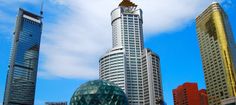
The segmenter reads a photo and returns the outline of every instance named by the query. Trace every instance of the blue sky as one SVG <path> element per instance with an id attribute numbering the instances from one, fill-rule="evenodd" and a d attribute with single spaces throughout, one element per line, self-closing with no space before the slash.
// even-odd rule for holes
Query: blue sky
<path id="1" fill-rule="evenodd" d="M 76 88 L 80 86 L 81 83 L 98 78 L 98 60 L 106 51 L 110 49 L 112 44 L 111 36 L 110 13 L 112 10 L 116 8 L 120 0 L 67 0 L 45 0 L 44 13 L 44 28 L 43 30 L 40 56 L 35 105 L 41 105 L 47 101 L 69 101 Z M 200 89 L 205 87 L 202 65 L 195 27 L 195 17 L 206 8 L 213 0 L 157 0 L 131 0 L 134 2 L 144 11 L 144 25 L 145 47 L 150 48 L 159 55 L 161 59 L 162 77 L 165 100 L 168 105 L 173 105 L 172 89 L 173 89 L 185 82 L 197 82 Z M 0 103 L 2 103 L 4 93 L 6 78 L 7 68 L 9 60 L 11 41 L 18 9 L 20 7 L 24 8 L 35 13 L 39 13 L 40 7 L 40 0 L 0 0 Z M 236 33 L 236 14 L 235 0 L 222 0 L 221 3 L 228 15 L 232 26 L 233 32 Z"/>

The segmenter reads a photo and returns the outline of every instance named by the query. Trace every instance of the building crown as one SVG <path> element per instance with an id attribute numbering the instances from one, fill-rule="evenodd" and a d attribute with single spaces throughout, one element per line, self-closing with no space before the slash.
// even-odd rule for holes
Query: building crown
<path id="1" fill-rule="evenodd" d="M 137 5 L 129 0 L 123 0 L 119 5 L 119 6 L 126 7 L 137 7 Z"/>

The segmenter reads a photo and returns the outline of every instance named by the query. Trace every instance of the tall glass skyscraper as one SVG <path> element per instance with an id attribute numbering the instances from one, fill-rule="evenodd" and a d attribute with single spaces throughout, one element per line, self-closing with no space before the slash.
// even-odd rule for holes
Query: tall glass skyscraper
<path id="1" fill-rule="evenodd" d="M 35 91 L 37 72 L 38 62 L 40 43 L 41 36 L 42 30 L 42 17 L 29 12 L 24 10 L 20 8 L 19 11 L 16 23 L 16 26 L 12 45 L 10 61 L 6 84 L 4 100 L 3 104 L 6 105 L 33 105 L 34 103 Z"/>
<path id="2" fill-rule="evenodd" d="M 113 10 L 111 14 L 112 22 L 111 21 L 112 26 L 112 30 L 113 48 L 109 51 L 103 56 L 101 58 L 99 62 L 100 64 L 100 79 L 107 80 L 113 82 L 122 88 L 127 95 L 130 105 L 144 105 L 144 101 L 148 99 L 144 96 L 143 73 L 142 75 L 143 69 L 143 65 L 147 65 L 147 62 L 142 62 L 143 57 L 142 55 L 144 51 L 143 42 L 143 23 L 142 10 L 137 8 L 137 5 L 132 2 L 128 0 L 123 0 L 119 5 L 119 7 Z M 160 73 L 156 73 L 155 72 L 156 76 L 146 75 L 147 79 L 153 77 L 157 81 L 161 81 L 159 77 Z M 153 97 L 148 97 L 149 100 L 163 99 L 162 96 L 158 94 Z M 154 90 L 156 91 L 161 91 L 162 94 L 162 89 L 161 85 L 157 85 L 159 90 Z M 155 85 L 160 83 L 155 83 L 156 81 L 146 81 Z M 148 72 L 154 66 L 150 66 L 150 68 L 145 68 Z M 160 68 L 155 68 L 154 72 L 160 71 Z M 159 66 L 159 62 L 155 62 Z M 145 60 L 148 61 L 153 61 L 151 60 Z M 159 92 L 152 92 L 157 93 Z M 146 94 L 147 95 L 150 93 Z M 156 101 L 151 101 L 154 102 Z M 155 105 L 157 104 L 152 104 Z"/>
<path id="3" fill-rule="evenodd" d="M 198 16 L 196 20 L 197 24 L 198 39 L 199 41 L 203 66 L 205 78 L 207 89 L 208 97 L 209 101 L 209 105 L 220 105 L 221 100 L 232 97 L 236 97 L 236 46 L 233 35 L 227 15 L 219 4 L 219 3 L 214 2 L 199 16 Z"/>

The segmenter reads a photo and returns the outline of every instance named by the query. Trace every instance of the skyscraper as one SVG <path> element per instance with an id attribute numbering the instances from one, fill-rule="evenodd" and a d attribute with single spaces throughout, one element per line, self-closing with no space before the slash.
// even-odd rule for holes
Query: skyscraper
<path id="1" fill-rule="evenodd" d="M 4 100 L 3 104 L 6 105 L 33 105 L 34 103 L 35 91 L 37 72 L 38 62 L 40 43 L 41 36 L 42 30 L 42 17 L 29 12 L 20 8 L 19 11 L 16 23 L 16 29 L 15 27 L 14 37 L 12 45 L 10 61 L 5 91 Z"/>
<path id="2" fill-rule="evenodd" d="M 163 100 L 160 74 L 159 63 L 159 58 L 153 52 L 153 55 L 150 55 L 151 51 L 149 50 L 144 52 L 143 41 L 143 23 L 142 10 L 137 8 L 137 5 L 132 2 L 128 0 L 123 0 L 119 5 L 119 7 L 113 10 L 111 14 L 112 20 L 111 25 L 112 23 L 112 30 L 113 48 L 109 51 L 99 60 L 100 66 L 100 79 L 107 80 L 113 82 L 122 88 L 127 95 L 130 105 L 141 105 L 146 104 L 143 102 L 150 102 L 155 103 L 152 105 L 156 105 L 157 101 L 155 100 Z M 145 98 L 144 96 L 144 88 L 147 88 L 148 92 L 150 88 L 156 92 L 145 93 Z M 147 85 L 144 86 L 143 82 L 143 78 L 150 78 L 145 80 Z M 146 72 L 155 72 L 155 74 L 150 75 Z M 157 64 L 152 64 L 152 60 L 156 63 Z M 148 68 L 144 68 L 143 66 L 147 66 L 148 64 Z M 149 58 L 147 61 L 145 57 Z M 146 60 L 145 62 L 142 60 Z"/>
<path id="3" fill-rule="evenodd" d="M 207 99 L 207 95 L 205 91 L 204 90 L 200 90 L 199 92 L 197 83 L 184 83 L 184 84 L 173 90 L 174 104 L 175 105 L 208 105 Z"/>
<path id="4" fill-rule="evenodd" d="M 144 49 L 142 57 L 142 73 L 143 85 L 144 101 L 144 105 L 154 105 L 163 104 L 164 101 L 163 98 L 161 78 L 160 63 L 160 59 L 158 55 L 153 52 L 149 49 Z"/>
<path id="5" fill-rule="evenodd" d="M 198 39 L 200 47 L 203 66 L 205 78 L 206 83 L 209 102 L 210 105 L 219 105 L 221 101 L 221 100 L 232 97 L 236 96 L 236 86 L 235 88 L 236 82 L 236 74 L 235 76 L 236 68 L 236 46 L 235 44 L 233 35 L 228 18 L 222 7 L 218 3 L 214 2 L 200 15 L 197 17 L 196 21 L 197 25 Z"/>

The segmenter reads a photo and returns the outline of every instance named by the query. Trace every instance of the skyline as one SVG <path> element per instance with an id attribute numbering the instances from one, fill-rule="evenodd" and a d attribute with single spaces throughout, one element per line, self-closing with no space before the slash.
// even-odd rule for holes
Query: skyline
<path id="1" fill-rule="evenodd" d="M 116 84 L 121 87 L 128 97 L 129 105 L 157 105 L 161 104 L 164 100 L 163 99 L 163 92 L 161 78 L 160 61 L 159 57 L 155 53 L 150 50 L 146 50 L 144 47 L 143 28 L 143 12 L 141 8 L 134 2 L 127 0 L 123 0 L 111 13 L 112 37 L 112 46 L 111 50 L 101 57 L 99 61 L 99 79 L 107 80 Z"/>
<path id="2" fill-rule="evenodd" d="M 166 44 L 168 43 L 166 42 L 170 41 L 166 39 L 167 37 L 168 39 L 171 38 L 170 40 L 172 40 L 172 38 L 175 37 L 180 36 L 178 35 L 172 36 L 168 35 L 162 35 L 165 34 L 177 34 L 177 33 L 187 29 L 188 30 L 189 29 L 190 31 L 194 31 L 196 30 L 192 28 L 195 28 L 195 24 L 188 22 L 187 22 L 183 24 L 187 24 L 187 26 L 184 26 L 180 29 L 173 29 L 170 31 L 169 32 L 167 31 L 159 33 L 159 35 L 153 35 L 157 33 L 155 32 L 147 32 L 145 24 L 144 27 L 144 34 L 145 32 L 144 36 L 146 37 L 145 40 L 146 38 L 145 43 L 146 47 L 150 46 L 149 48 L 155 49 L 154 51 L 159 55 L 160 55 L 161 60 L 162 74 L 164 77 L 163 78 L 163 83 L 166 83 L 168 78 L 165 78 L 169 76 L 164 76 L 165 75 L 172 74 L 167 72 L 169 72 L 172 70 L 166 69 L 168 65 L 165 64 L 169 64 L 164 62 L 164 64 L 163 66 L 162 59 L 165 61 L 165 60 L 171 60 L 171 59 L 165 59 L 168 58 L 169 58 L 169 56 L 167 57 L 167 56 L 163 56 L 161 55 L 166 55 L 162 53 L 165 52 L 172 51 L 169 49 L 173 47 L 171 47 L 170 46 L 173 46 L 171 45 L 163 45 L 164 43 L 162 41 L 166 41 L 165 44 Z M 181 47 L 182 43 L 183 45 L 188 42 L 186 41 L 188 40 L 182 39 L 179 38 L 180 41 L 176 41 L 178 42 L 174 41 L 169 44 L 174 44 L 176 43 L 178 47 L 178 45 L 179 43 Z M 109 40 L 111 39 L 111 32 L 105 32 L 109 34 L 107 34 L 105 39 L 108 38 L 110 38 L 106 40 L 108 41 L 102 42 L 107 45 L 104 46 L 110 45 L 110 44 Z M 45 17 L 44 23 L 45 28 L 47 27 L 48 28 L 49 27 L 46 25 L 49 24 L 45 22 L 50 20 L 47 16 L 46 13 L 47 15 L 46 9 L 45 12 L 44 19 Z M 50 82 L 50 80 L 53 81 L 54 79 L 58 79 L 58 78 L 59 77 L 50 78 L 43 76 L 42 77 L 42 73 L 39 80 L 39 82 L 42 78 L 42 80 L 46 79 L 45 80 L 49 79 Z M 98 74 L 98 69 L 95 64 L 90 64 L 96 67 L 91 67 L 96 69 L 93 70 L 94 69 L 90 69 L 94 71 L 95 72 L 97 72 L 94 74 L 92 75 L 95 75 L 96 73 L 97 76 L 97 77 L 94 78 L 96 78 L 99 76 L 97 75 Z M 146 8 L 143 8 L 144 13 L 144 25 L 146 22 L 145 18 L 149 17 L 147 16 L 149 15 L 145 15 L 146 11 L 147 12 L 149 11 L 144 9 Z M 103 49 L 105 48 L 101 48 L 102 50 L 100 51 L 100 48 L 99 51 L 101 52 L 98 52 L 100 54 L 95 54 L 99 56 L 100 56 L 105 52 L 107 51 Z M 235 20 L 234 22 L 230 21 L 234 32 L 235 34 Z M 9 42 L 6 42 L 4 43 L 3 41 L 3 44 L 0 44 L 2 45 L 4 44 L 4 46 L 2 46 L 1 47 L 1 51 L 2 49 L 2 47 L 5 47 L 5 45 L 7 43 L 9 45 L 8 47 L 10 46 L 11 41 L 11 39 L 9 44 Z M 93 58 L 93 57 L 95 56 L 91 57 L 98 66 L 98 61 L 97 57 Z M 199 51 L 199 49 L 198 45 L 194 44 L 195 48 L 193 51 Z M 57 72 L 56 75 L 63 78 L 61 78 L 61 79 L 66 78 L 67 78 L 68 75 L 66 75 L 64 76 L 59 73 L 61 75 L 57 75 Z M 196 33 L 192 32 L 195 35 L 192 35 L 193 40 L 196 41 Z M 2 83 L 5 84 L 5 78 L 2 78 L 2 75 L 1 78 L 1 85 Z M 107 26 L 109 25 L 109 29 L 107 29 L 108 30 L 110 30 L 111 29 L 110 22 L 105 23 L 105 22 L 103 23 L 108 25 Z M 180 55 L 178 53 L 181 48 L 177 49 L 177 48 L 173 50 L 176 50 L 176 55 Z M 5 57 L 8 63 L 8 60 L 9 56 L 7 56 L 5 54 L 5 53 L 4 54 L 4 55 L 0 54 L 2 55 L 0 56 L 5 56 L 4 59 Z M 48 31 L 44 31 L 43 36 L 44 36 L 44 43 L 42 43 L 45 44 L 45 41 L 46 38 L 45 37 L 46 37 L 45 32 L 46 32 Z M 10 32 L 6 32 L 6 35 L 11 35 L 12 37 L 11 32 L 14 30 L 10 30 Z M 40 54 L 41 58 L 41 59 L 43 63 L 43 60 L 42 60 L 45 52 L 42 52 L 41 56 Z M 165 96 L 166 93 L 164 90 L 165 95 L 164 93 L 165 100 L 169 103 L 168 104 L 172 102 L 167 101 L 166 97 L 167 98 L 166 94 Z M 180 69 L 183 65 L 184 67 L 184 64 L 181 64 L 177 66 L 174 66 L 174 68 L 180 66 Z M 197 71 L 202 73 L 203 72 L 202 67 L 198 67 L 198 68 L 202 69 Z M 84 79 L 81 81 L 79 80 L 80 78 L 78 75 L 79 79 L 77 78 L 75 78 L 81 82 L 82 82 L 86 81 Z M 230 20 L 235 17 L 235 14 L 233 18 L 230 14 L 229 16 Z M 2 62 L 4 61 L 1 61 L 1 65 L 6 65 L 5 68 L 6 68 L 7 65 L 3 63 Z M 107 15 L 105 16 L 109 17 L 110 12 L 105 14 Z M 163 39 L 164 37 L 165 40 L 164 40 L 157 42 L 155 42 L 161 39 Z M 171 57 L 175 58 L 179 58 L 177 57 L 172 56 L 174 55 L 170 55 L 170 57 L 171 58 Z M 142 4 L 137 2 L 138 5 L 141 6 L 142 9 Z M 103 29 L 102 28 L 104 28 L 103 30 L 106 30 L 106 27 L 105 29 L 104 27 L 101 27 L 101 29 L 98 29 L 101 30 Z M 93 51 L 93 49 L 87 49 L 87 51 Z M 82 70 L 86 70 L 88 69 L 77 68 L 81 70 L 78 71 Z M 199 81 L 203 81 L 202 80 L 198 80 L 199 78 L 203 78 L 204 77 L 200 77 L 196 79 Z M 199 59 L 200 55 L 196 54 L 197 55 L 199 55 L 195 58 Z M 159 45 L 157 44 L 149 44 L 152 43 L 160 43 Z M 235 12 L 235 8 L 235 7 L 232 6 L 231 8 L 233 8 Z M 87 41 L 91 42 L 92 40 L 96 40 L 95 39 L 91 39 L 91 41 L 89 40 Z M 38 88 L 39 84 L 37 84 L 37 89 L 40 88 L 39 86 Z M 191 47 L 191 43 L 188 47 L 187 45 L 187 48 Z M 44 50 L 46 49 L 45 46 L 45 45 L 44 46 L 44 48 L 41 49 Z M 5 51 L 3 52 L 5 52 L 8 53 L 10 52 L 8 51 L 3 50 Z M 0 92 L 3 92 L 2 91 L 2 84 L 0 89 L 1 89 L 1 91 Z M 168 46 L 170 47 L 170 48 L 161 48 L 164 47 L 168 47 Z M 103 47 L 103 45 L 102 44 L 98 45 Z M 75 50 L 79 50 L 74 52 L 80 52 L 78 51 L 80 50 L 76 49 Z M 202 87 L 204 87 L 205 84 L 203 83 Z M 117 5 L 117 3 L 115 3 L 115 8 Z M 72 49 L 66 49 L 67 51 L 70 50 L 69 51 Z M 110 19 L 109 19 L 105 21 L 110 21 Z M 2 43 L 2 36 L 1 38 L 1 43 Z M 198 64 L 200 62 L 202 62 L 198 60 Z M 3 69 L 5 73 L 6 69 L 5 69 Z M 193 58 L 195 57 L 190 57 L 190 59 Z M 191 82 L 196 82 L 194 81 L 188 81 Z M 186 34 L 188 34 L 187 30 L 186 32 Z M 181 40 L 185 42 L 180 42 Z M 7 50 L 10 48 L 7 48 L 5 49 Z M 42 66 L 42 64 L 41 62 L 41 65 L 38 66 Z M 46 86 L 44 85 L 39 85 L 42 86 Z M 59 64 L 55 64 L 53 65 L 57 65 Z M 77 86 L 80 84 L 76 84 Z M 74 87 L 72 88 L 76 88 L 78 87 Z M 67 94 L 71 94 L 73 93 L 69 93 Z M 135 0 L 132 1 L 136 2 Z M 147 30 L 149 31 L 152 29 Z M 191 42 L 190 40 L 188 43 Z M 190 55 L 185 56 L 187 57 Z M 39 69 L 41 71 L 42 71 L 42 67 L 41 70 Z M 38 11 L 36 10 L 35 10 L 36 12 Z M 72 34 L 71 38 L 73 36 Z M 92 36 L 88 37 L 91 38 L 91 37 Z M 202 74 L 201 74 L 202 76 L 204 75 Z M 71 79 L 72 78 L 68 79 L 71 80 Z M 66 82 L 67 79 L 65 79 Z M 187 80 L 186 78 L 185 82 Z M 113 9 L 109 10 L 110 11 Z M 106 13 L 101 13 L 104 14 Z M 180 33 L 183 34 L 185 33 Z M 80 40 L 82 39 L 77 39 Z M 8 41 L 9 41 L 9 40 L 5 40 Z M 102 41 L 97 41 L 100 42 Z M 177 61 L 176 59 L 176 61 L 175 64 Z M 165 71 L 168 70 L 170 71 Z M 0 73 L 3 74 L 4 74 L 4 73 Z M 167 86 L 169 85 L 164 85 Z M 0 5 L 2 5 L 1 3 Z M 207 4 L 206 6 L 208 6 Z M 114 8 L 113 6 L 112 8 Z M 203 9 L 205 9 L 204 7 Z M 29 10 L 28 8 L 27 10 Z M 13 27 L 12 25 L 11 27 Z M 150 25 L 149 27 L 151 27 Z M 103 33 L 102 31 L 101 33 Z M 148 37 L 147 35 L 148 33 Z M 98 39 L 100 39 L 99 37 Z M 74 40 L 73 42 L 75 42 Z M 97 47 L 96 45 L 95 47 Z M 79 48 L 81 48 L 80 46 Z M 167 55 L 169 53 L 166 54 Z M 80 58 L 79 56 L 78 58 Z M 60 59 L 62 59 L 61 57 Z M 74 60 L 73 58 L 72 60 Z M 76 67 L 78 67 L 77 65 Z M 187 68 L 183 68 L 185 69 Z M 1 71 L 2 72 L 2 68 Z M 172 71 L 174 71 L 173 69 Z M 184 71 L 186 70 L 182 70 Z M 164 75 L 163 74 L 164 71 Z M 196 77 L 198 77 L 197 75 Z M 82 76 L 81 78 L 83 78 Z M 165 88 L 163 89 L 165 90 Z M 73 89 L 72 91 L 74 91 Z M 0 93 L 0 94 L 2 94 L 2 93 Z M 61 101 L 63 101 L 62 99 Z M 100 21 L 100 18 L 99 19 Z M 14 25 L 14 22 L 13 23 Z M 46 29 L 47 30 L 49 29 Z M 175 39 L 177 38 L 174 38 Z M 190 62 L 191 64 L 191 61 Z M 60 77 L 59 79 L 60 80 Z M 37 96 L 37 93 L 36 94 Z"/>

